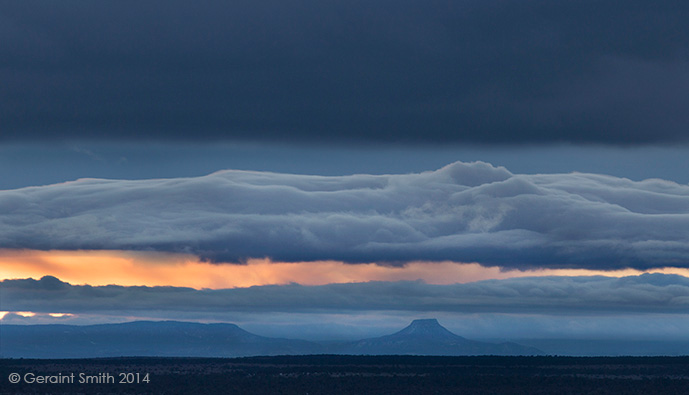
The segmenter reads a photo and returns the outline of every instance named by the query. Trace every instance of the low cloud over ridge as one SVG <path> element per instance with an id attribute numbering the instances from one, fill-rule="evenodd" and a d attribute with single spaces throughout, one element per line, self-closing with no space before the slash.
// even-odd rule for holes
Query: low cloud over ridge
<path id="1" fill-rule="evenodd" d="M 155 312 L 172 315 L 179 313 L 198 313 L 209 317 L 215 314 L 235 313 L 310 313 L 382 311 L 529 314 L 685 314 L 689 305 L 689 279 L 683 276 L 660 274 L 644 274 L 620 278 L 598 276 L 566 277 L 536 277 L 481 281 L 467 284 L 433 285 L 417 281 L 351 283 L 314 286 L 304 286 L 296 284 L 215 290 L 174 287 L 141 287 L 71 285 L 48 275 L 40 279 L 5 280 L 0 282 L 4 309 L 11 311 L 56 312 L 115 315 L 122 314 L 140 316 Z"/>
<path id="2" fill-rule="evenodd" d="M 360 175 L 329 177 L 224 170 L 204 177 L 131 181 L 90 179 L 55 185 L 0 191 L 0 244 L 3 248 L 150 250 L 193 253 L 214 262 L 238 262 L 251 257 L 267 257 L 282 261 L 338 260 L 349 262 L 377 262 L 402 263 L 415 260 L 472 262 L 513 268 L 562 267 L 602 269 L 667 267 L 689 267 L 689 186 L 661 180 L 634 181 L 602 175 L 584 174 L 516 175 L 503 168 L 480 162 L 466 163 L 457 162 L 436 171 L 401 175 Z"/>

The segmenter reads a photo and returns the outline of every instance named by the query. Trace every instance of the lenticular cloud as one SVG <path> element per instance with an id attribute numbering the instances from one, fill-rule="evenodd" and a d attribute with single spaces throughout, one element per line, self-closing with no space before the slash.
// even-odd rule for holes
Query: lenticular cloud
<path id="1" fill-rule="evenodd" d="M 359 175 L 332 177 L 224 170 L 204 177 L 131 181 L 90 179 L 55 185 L 0 191 L 0 248 L 153 250 L 192 253 L 215 262 L 239 262 L 250 257 L 267 257 L 281 261 L 338 260 L 349 262 L 376 262 L 397 264 L 415 260 L 448 260 L 518 268 L 563 267 L 606 269 L 632 267 L 641 269 L 668 266 L 689 267 L 689 186 L 661 180 L 631 181 L 627 179 L 591 174 L 514 175 L 504 168 L 480 162 L 468 163 L 457 162 L 435 171 L 401 175 Z"/>

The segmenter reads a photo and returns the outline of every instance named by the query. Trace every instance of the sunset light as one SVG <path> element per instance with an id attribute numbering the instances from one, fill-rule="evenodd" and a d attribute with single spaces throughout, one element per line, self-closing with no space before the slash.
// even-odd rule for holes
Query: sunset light
<path id="1" fill-rule="evenodd" d="M 350 264 L 334 261 L 298 262 L 294 263 L 274 262 L 268 259 L 249 259 L 246 264 L 219 264 L 203 262 L 193 255 L 183 254 L 119 251 L 62 251 L 0 250 L 0 279 L 25 278 L 39 278 L 49 275 L 73 284 L 136 286 L 170 286 L 215 289 L 296 283 L 304 285 L 315 285 L 375 281 L 411 281 L 420 280 L 429 284 L 444 284 L 465 283 L 484 280 L 523 277 L 562 276 L 594 276 L 621 277 L 646 273 L 657 273 L 689 275 L 689 269 L 679 268 L 666 268 L 643 271 L 631 269 L 609 271 L 578 269 L 501 270 L 497 267 L 485 267 L 476 263 L 436 262 L 410 262 L 402 266 L 381 265 L 372 263 Z"/>
<path id="2" fill-rule="evenodd" d="M 326 1 L 42 1 L 0 2 L 0 385 L 13 393 L 357 393 L 607 393 L 689 393 L 689 1 Z M 611 357 L 610 361 L 589 360 L 601 369 L 565 357 Z M 90 376 L 91 383 L 62 383 L 81 372 Z M 58 360 L 72 360 L 80 368 L 67 368 Z M 665 357 L 687 358 L 659 365 Z M 618 391 L 605 391 L 615 381 Z"/>

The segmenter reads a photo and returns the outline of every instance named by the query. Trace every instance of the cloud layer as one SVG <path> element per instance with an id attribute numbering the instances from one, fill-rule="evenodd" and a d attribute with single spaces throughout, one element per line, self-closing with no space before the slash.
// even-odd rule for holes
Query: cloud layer
<path id="1" fill-rule="evenodd" d="M 277 261 L 335 260 L 349 262 L 403 263 L 416 260 L 470 262 L 512 268 L 561 267 L 604 269 L 689 266 L 689 186 L 658 180 L 637 181 L 591 174 L 515 175 L 504 168 L 481 163 L 455 163 L 432 172 L 402 175 L 359 175 L 331 177 L 236 171 L 222 171 L 205 177 L 130 181 L 89 179 L 55 185 L 0 191 L 0 247 L 16 249 L 72 249 L 149 250 L 192 253 L 214 262 L 240 262 L 248 258 L 269 257 Z"/>
<path id="2" fill-rule="evenodd" d="M 585 315 L 606 314 L 685 314 L 689 305 L 689 278 L 675 275 L 645 274 L 620 278 L 600 277 L 546 277 L 480 281 L 475 283 L 446 285 L 431 285 L 420 282 L 375 282 L 302 286 L 297 284 L 214 290 L 199 290 L 175 287 L 74 286 L 49 276 L 40 279 L 6 280 L 1 282 L 2 309 L 6 311 L 58 312 L 63 313 L 144 316 L 153 312 L 159 316 L 175 317 L 184 313 L 200 314 L 207 318 L 215 314 L 238 313 L 327 313 L 349 314 L 371 311 L 470 313 L 551 314 Z"/>
<path id="3" fill-rule="evenodd" d="M 479 142 L 507 144 L 530 142 L 592 142 L 634 144 L 687 140 L 689 75 L 689 4 L 673 0 L 524 1 L 362 0 L 214 1 L 149 0 L 132 4 L 114 1 L 88 2 L 68 0 L 46 4 L 42 1 L 28 0 L 0 4 L 0 82 L 2 140 L 52 140 L 57 138 L 198 140 L 251 139 L 262 141 L 393 142 L 412 143 Z"/>

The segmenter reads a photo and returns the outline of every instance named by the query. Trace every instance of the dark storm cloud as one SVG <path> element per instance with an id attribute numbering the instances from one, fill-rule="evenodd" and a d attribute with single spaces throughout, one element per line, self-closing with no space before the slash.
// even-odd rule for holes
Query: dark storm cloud
<path id="1" fill-rule="evenodd" d="M 180 139 L 196 140 L 245 139 L 284 141 L 411 142 L 462 142 L 509 143 L 570 141 L 632 144 L 688 140 L 689 119 L 689 2 L 668 0 L 538 1 L 439 1 L 342 1 L 332 0 L 199 2 L 165 1 L 26 1 L 0 3 L 0 138 L 6 140 L 63 138 Z"/>
<path id="2" fill-rule="evenodd" d="M 5 280 L 0 282 L 2 295 L 2 310 L 10 311 L 117 314 L 153 311 L 214 313 L 225 312 L 264 312 L 313 313 L 372 311 L 399 311 L 471 313 L 574 314 L 618 313 L 685 314 L 689 305 L 689 279 L 678 275 L 646 274 L 622 278 L 594 277 L 541 277 L 483 281 L 474 283 L 447 285 L 431 285 L 420 282 L 381 282 L 333 284 L 318 286 L 278 285 L 216 290 L 200 290 L 172 287 L 74 286 L 47 275 L 40 280 Z"/>
<path id="3" fill-rule="evenodd" d="M 466 163 L 457 162 L 433 172 L 399 175 L 306 176 L 264 172 L 222 171 L 204 177 L 129 181 L 89 179 L 55 185 L 0 191 L 0 247 L 20 249 L 88 249 L 151 250 L 192 253 L 215 262 L 239 262 L 249 258 L 269 257 L 277 261 L 341 260 L 348 262 L 402 263 L 417 260 L 435 261 L 448 260 L 518 268 L 561 267 L 604 269 L 666 267 L 689 267 L 689 186 L 656 179 L 637 182 L 626 179 L 592 174 L 513 175 L 507 169 L 480 162 Z"/>

